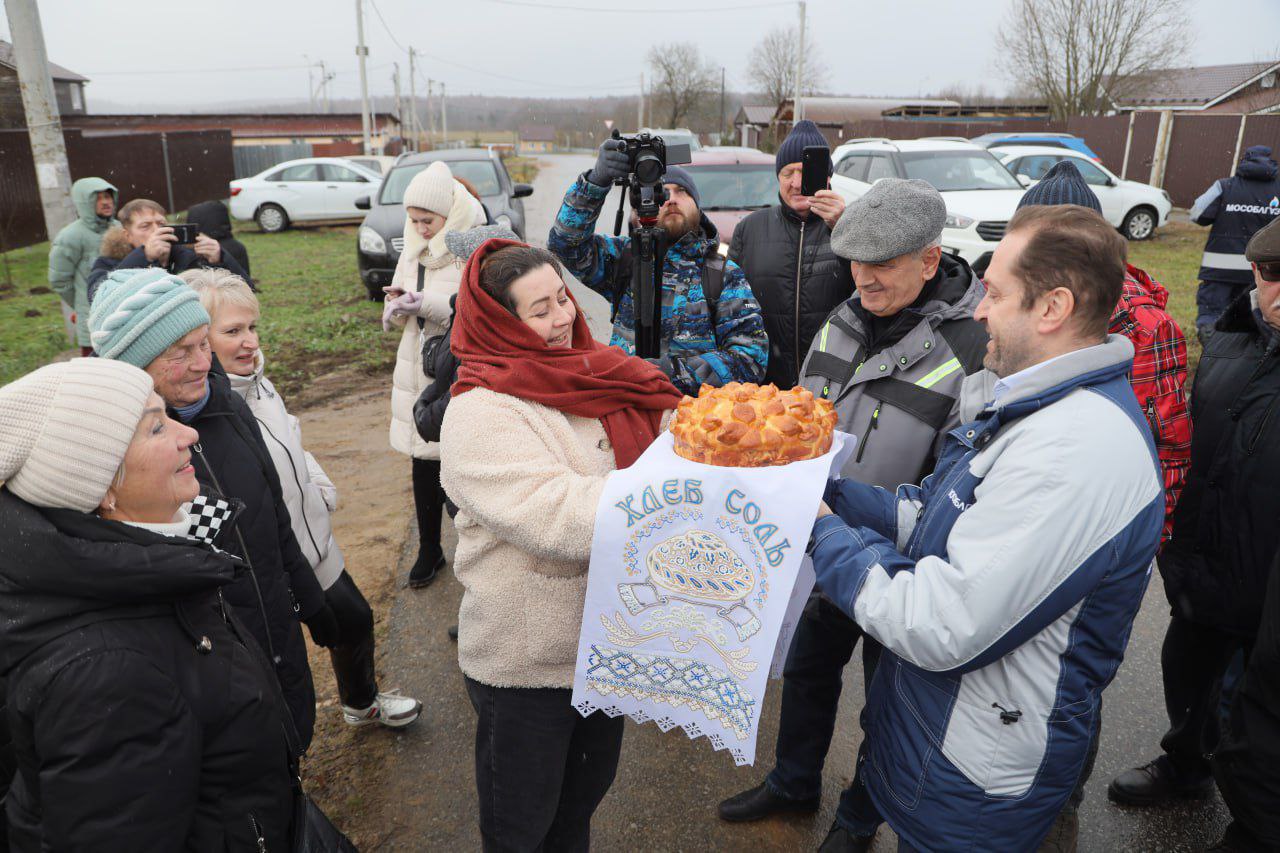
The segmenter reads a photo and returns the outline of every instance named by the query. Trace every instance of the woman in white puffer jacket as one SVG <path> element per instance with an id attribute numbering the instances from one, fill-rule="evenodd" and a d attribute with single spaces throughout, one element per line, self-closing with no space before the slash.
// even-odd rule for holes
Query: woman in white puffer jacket
<path id="1" fill-rule="evenodd" d="M 303 448 L 299 420 L 287 411 L 284 401 L 264 373 L 265 361 L 256 332 L 260 309 L 256 295 L 241 278 L 223 269 L 191 270 L 181 276 L 198 294 L 211 319 L 209 341 L 235 392 L 244 398 L 258 423 L 278 476 L 296 540 L 312 567 L 338 624 L 339 638 L 330 651 L 345 722 L 355 727 L 376 723 L 402 728 L 418 718 L 422 705 L 416 699 L 378 690 L 374 664 L 373 610 L 346 569 L 344 558 L 333 534 L 330 515 L 337 507 L 337 489 L 312 455 Z"/>
<path id="2" fill-rule="evenodd" d="M 458 291 L 463 263 L 449 252 L 444 235 L 484 223 L 484 209 L 456 179 L 443 161 L 435 161 L 414 177 L 404 192 L 403 202 L 405 207 L 404 248 L 387 293 L 383 316 L 384 330 L 403 325 L 393 378 L 390 436 L 392 448 L 411 457 L 414 499 L 419 531 L 419 553 L 407 579 L 411 588 L 423 587 L 433 581 L 445 563 L 440 537 L 445 496 L 440 483 L 439 443 L 425 441 L 417 434 L 412 407 L 429 383 L 422 366 L 422 346 L 429 337 L 443 333 L 451 315 L 450 300 Z"/>

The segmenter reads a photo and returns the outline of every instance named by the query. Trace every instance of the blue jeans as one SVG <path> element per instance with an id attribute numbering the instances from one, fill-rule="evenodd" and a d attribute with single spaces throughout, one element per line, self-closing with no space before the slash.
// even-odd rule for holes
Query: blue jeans
<path id="1" fill-rule="evenodd" d="M 863 633 L 859 626 L 833 603 L 815 594 L 807 603 L 793 639 L 784 671 L 784 682 L 775 767 L 765 782 L 778 795 L 793 799 L 813 799 L 821 794 L 821 775 L 834 730 L 842 684 L 842 673 Z M 861 779 L 865 740 L 852 783 L 842 794 L 836 815 L 837 822 L 852 833 L 864 836 L 873 834 L 882 821 Z M 863 643 L 864 680 L 869 684 L 882 647 L 868 636 Z"/>
<path id="2" fill-rule="evenodd" d="M 1233 283 L 1214 281 L 1201 281 L 1196 293 L 1197 315 L 1195 322 L 1197 331 L 1211 335 L 1215 323 L 1234 299 L 1251 288 L 1251 283 Z"/>

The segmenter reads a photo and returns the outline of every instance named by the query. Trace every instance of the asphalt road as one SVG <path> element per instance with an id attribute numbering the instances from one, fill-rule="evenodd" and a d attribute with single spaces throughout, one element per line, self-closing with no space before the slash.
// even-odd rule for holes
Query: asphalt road
<path id="1" fill-rule="evenodd" d="M 593 823 L 593 846 L 602 850 L 813 850 L 821 842 L 832 820 L 839 792 L 849 779 L 861 733 L 856 719 L 863 701 L 859 654 L 844 674 L 847 686 L 824 780 L 822 809 L 816 816 L 769 820 L 748 826 L 719 822 L 714 810 L 718 800 L 758 783 L 772 766 L 772 747 L 776 738 L 780 685 L 772 681 L 764 704 L 755 767 L 735 767 L 731 757 L 703 741 L 691 741 L 678 729 L 664 734 L 653 725 L 628 724 L 617 778 Z M 392 609 L 390 635 L 382 650 L 384 680 L 425 701 L 423 721 L 398 735 L 383 777 L 372 783 L 398 792 L 403 806 L 385 832 L 383 850 L 471 850 L 479 847 L 473 765 L 474 713 L 466 697 L 453 643 L 446 636 L 446 627 L 455 622 L 462 589 L 450 571 L 426 591 L 401 590 Z M 1169 616 L 1159 580 L 1154 578 L 1132 632 L 1128 655 L 1105 696 L 1102 746 L 1081 812 L 1081 851 L 1196 851 L 1217 842 L 1230 819 L 1220 800 L 1149 810 L 1119 808 L 1107 802 L 1105 787 L 1112 775 L 1153 758 L 1166 725 L 1160 678 L 1160 645 Z M 572 177 L 590 166 L 591 157 L 546 157 L 527 205 L 530 241 L 542 242 Z M 598 338 L 607 330 L 607 304 L 575 283 L 575 292 L 588 312 Z M 874 850 L 894 851 L 892 832 L 881 830 Z M 401 577 L 415 558 L 412 536 L 402 556 Z M 446 525 L 446 552 L 452 556 L 454 530 Z"/>

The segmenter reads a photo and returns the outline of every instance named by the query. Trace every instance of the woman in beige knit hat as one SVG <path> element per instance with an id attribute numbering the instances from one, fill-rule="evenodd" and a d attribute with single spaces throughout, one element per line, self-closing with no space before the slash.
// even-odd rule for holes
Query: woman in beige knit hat
<path id="1" fill-rule="evenodd" d="M 0 631 L 0 670 L 6 681 L 14 759 L 0 755 L 0 767 L 15 767 L 12 778 L 0 781 L 6 799 L 10 848 L 16 851 L 51 849 L 289 849 L 295 775 L 288 756 L 299 752 L 271 666 L 219 595 L 236 572 L 236 560 L 213 546 L 216 531 L 228 528 L 234 504 L 200 492 L 190 457 L 198 433 L 169 417 L 148 373 L 121 360 L 84 358 L 43 367 L 0 389 Z"/>
<path id="2" fill-rule="evenodd" d="M 423 345 L 428 338 L 442 333 L 451 316 L 450 300 L 458 291 L 463 263 L 448 250 L 444 235 L 485 223 L 481 204 L 454 178 L 445 162 L 437 160 L 413 178 L 404 194 L 405 209 L 404 248 L 386 296 L 383 317 L 384 330 L 403 326 L 393 378 L 390 437 L 392 448 L 411 457 L 414 498 L 420 537 L 419 552 L 408 578 L 410 587 L 423 587 L 433 581 L 445 561 L 440 542 L 444 494 L 440 484 L 439 444 L 423 440 L 417 433 L 413 416 L 413 406 L 429 382 L 421 365 Z"/>

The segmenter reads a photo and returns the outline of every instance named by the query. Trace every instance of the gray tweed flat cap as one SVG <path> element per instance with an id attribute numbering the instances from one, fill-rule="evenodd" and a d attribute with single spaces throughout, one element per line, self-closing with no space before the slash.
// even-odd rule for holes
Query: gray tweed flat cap
<path id="1" fill-rule="evenodd" d="M 457 231 L 446 233 L 445 242 L 450 253 L 460 260 L 465 261 L 487 240 L 496 238 L 516 241 L 520 239 L 512 230 L 502 225 L 495 224 L 479 226 L 463 231 Z"/>
<path id="2" fill-rule="evenodd" d="M 917 179 L 884 178 L 876 182 L 866 194 L 846 207 L 831 236 L 831 246 L 836 255 L 844 259 L 864 263 L 880 263 L 920 249 L 937 239 L 941 234 L 947 213 L 944 202 L 938 191 L 925 181 Z"/>

